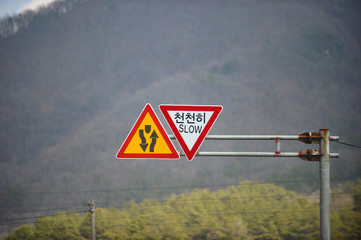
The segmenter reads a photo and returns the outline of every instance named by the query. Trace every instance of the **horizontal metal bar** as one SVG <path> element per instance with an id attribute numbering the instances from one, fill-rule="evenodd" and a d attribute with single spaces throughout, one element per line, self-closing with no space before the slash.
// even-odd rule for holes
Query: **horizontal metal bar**
<path id="1" fill-rule="evenodd" d="M 274 140 L 278 139 L 283 140 L 299 140 L 299 135 L 207 135 L 205 139 L 206 140 Z M 330 141 L 338 141 L 339 137 L 337 136 L 330 136 Z M 176 139 L 174 135 L 168 135 L 170 139 Z"/>
<path id="2" fill-rule="evenodd" d="M 330 136 L 329 139 L 331 141 L 339 141 L 339 136 Z"/>
<path id="3" fill-rule="evenodd" d="M 283 152 L 279 153 L 275 152 L 197 152 L 195 156 L 199 156 L 220 157 L 300 157 L 300 153 L 298 152 Z M 330 153 L 330 158 L 338 158 L 340 154 L 336 153 Z M 181 151 L 180 156 L 184 156 L 186 155 L 182 152 Z"/>
<path id="4" fill-rule="evenodd" d="M 205 139 L 208 140 L 273 140 L 277 139 L 284 140 L 298 140 L 300 136 L 296 135 L 207 135 Z M 176 139 L 174 135 L 170 135 L 168 136 L 172 139 Z"/>
<path id="5" fill-rule="evenodd" d="M 198 152 L 197 151 L 196 156 L 225 156 L 244 157 L 276 157 L 274 156 L 281 157 L 298 157 L 300 153 L 296 152 L 283 153 L 267 152 Z"/>

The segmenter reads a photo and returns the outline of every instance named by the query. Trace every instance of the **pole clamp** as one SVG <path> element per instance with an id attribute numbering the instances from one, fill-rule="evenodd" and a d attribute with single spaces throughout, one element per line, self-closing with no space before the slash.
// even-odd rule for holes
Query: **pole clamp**
<path id="1" fill-rule="evenodd" d="M 316 144 L 320 143 L 321 139 L 323 139 L 320 133 L 321 132 L 304 132 L 306 133 L 299 134 L 298 139 L 300 141 L 307 144 Z"/>
<path id="2" fill-rule="evenodd" d="M 320 161 L 322 154 L 318 149 L 306 149 L 299 152 L 299 158 L 306 161 Z"/>

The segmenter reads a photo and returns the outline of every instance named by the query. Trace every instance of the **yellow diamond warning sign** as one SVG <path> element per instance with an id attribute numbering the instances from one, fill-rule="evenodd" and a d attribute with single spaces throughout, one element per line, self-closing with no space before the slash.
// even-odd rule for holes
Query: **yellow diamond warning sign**
<path id="1" fill-rule="evenodd" d="M 161 123 L 155 113 L 150 104 L 147 104 L 143 110 L 117 154 L 116 157 L 119 158 L 153 158 L 168 159 L 178 159 L 179 155 L 164 129 Z"/>

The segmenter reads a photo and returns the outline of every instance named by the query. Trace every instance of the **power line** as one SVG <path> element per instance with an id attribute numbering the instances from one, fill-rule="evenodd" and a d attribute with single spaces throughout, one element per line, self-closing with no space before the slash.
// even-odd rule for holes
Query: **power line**
<path id="1" fill-rule="evenodd" d="M 177 203 L 189 203 L 202 202 L 205 204 L 209 204 L 215 202 L 221 201 L 222 202 L 236 200 L 243 201 L 249 199 L 255 200 L 258 199 L 280 199 L 286 197 L 296 198 L 300 197 L 300 196 L 294 196 L 291 194 L 278 194 L 274 195 L 270 195 L 239 197 L 231 197 L 219 199 L 218 198 L 208 199 L 176 199 Z M 35 208 L 27 210 L 23 210 L 19 212 L 11 212 L 1 213 L 2 217 L 6 216 L 21 215 L 40 212 L 41 213 L 50 212 L 54 213 L 66 211 L 67 212 L 81 211 L 82 207 L 77 204 L 70 206 L 62 208 L 59 206 L 63 206 L 60 203 L 58 208 L 39 208 L 37 209 Z M 101 208 L 122 207 L 123 204 L 113 204 L 109 205 L 109 203 L 104 202 L 100 202 L 100 204 L 104 204 Z M 343 192 L 346 194 L 355 194 L 359 195 L 361 192 Z M 341 196 L 337 196 L 332 199 L 343 199 L 349 197 Z M 305 197 L 309 199 L 318 198 L 314 196 L 301 196 L 301 197 Z M 342 193 L 331 193 L 331 195 L 339 195 Z M 121 201 L 121 203 L 124 203 L 128 201 Z M 171 201 L 173 200 L 167 199 Z M 55 204 L 52 206 L 56 206 Z"/>
<path id="2" fill-rule="evenodd" d="M 164 190 L 179 189 L 202 188 L 214 188 L 232 186 L 238 186 L 264 184 L 276 184 L 286 183 L 309 182 L 318 182 L 318 179 L 295 179 L 293 180 L 280 180 L 264 182 L 245 182 L 225 184 L 214 185 L 210 185 L 178 186 L 159 187 L 141 188 L 134 188 L 114 189 L 110 189 L 88 190 L 78 190 L 70 191 L 48 192 L 24 192 L 4 193 L 0 193 L 0 196 L 15 195 L 40 195 L 63 194 L 68 194 L 91 193 L 113 192 L 136 191 L 145 191 Z M 336 179 L 331 179 L 331 181 L 349 180 L 349 178 L 334 178 Z"/>
<path id="3" fill-rule="evenodd" d="M 219 199 L 207 199 L 207 202 L 215 201 L 234 200 L 246 199 L 263 198 L 276 198 L 289 197 L 293 197 L 292 195 L 288 194 L 279 194 L 277 195 L 268 195 L 256 196 L 238 197 L 234 197 Z M 34 212 L 57 211 L 63 211 L 70 210 L 71 207 L 81 208 L 78 204 L 72 203 L 63 204 L 65 203 L 61 204 L 54 204 L 51 206 L 61 206 L 66 207 L 64 206 L 68 205 L 67 209 L 62 209 L 56 208 L 50 209 L 29 209 L 27 213 Z M 240 186 L 253 185 L 260 184 L 269 184 L 273 182 L 244 182 L 246 183 L 241 183 L 237 185 Z M 203 201 L 205 200 L 197 199 L 185 199 L 179 200 L 177 198 L 177 202 L 190 202 Z M 315 181 L 317 180 L 303 179 L 303 180 L 281 181 L 276 181 L 279 182 L 288 182 L 286 183 L 294 182 Z M 346 193 L 360 194 L 359 192 L 343 192 Z M 341 194 L 343 193 L 339 193 L 335 192 L 337 193 L 330 193 L 333 195 Z M 218 185 L 207 185 L 212 187 L 216 186 L 220 186 Z M 14 221 L 19 220 L 23 220 L 21 219 L 11 219 Z M 34 216 L 30 218 L 38 218 Z M 334 180 L 341 180 L 339 179 L 331 179 Z M 117 205 L 114 205 L 110 207 L 114 207 Z M 234 184 L 228 184 L 231 185 L 236 185 Z M 152 188 L 155 189 L 160 189 L 158 188 Z M 120 201 L 123 202 L 128 202 L 126 201 Z M 198 187 L 196 186 L 191 186 L 194 187 Z M 153 190 L 151 189 L 146 189 L 149 190 Z M 20 214 L 18 213 L 13 213 L 16 214 Z M 106 203 L 107 205 L 110 203 Z M 225 185 L 224 183 L 223 186 Z M 201 186 L 204 187 L 206 186 Z M 305 197 L 307 196 L 302 196 Z M 339 197 L 334 197 L 337 198 Z M 22 206 L 25 207 L 27 206 Z"/>
<path id="4" fill-rule="evenodd" d="M 260 210 L 236 211 L 231 211 L 227 210 L 223 211 L 201 211 L 197 212 L 197 216 L 219 215 L 234 214 L 249 215 L 257 213 L 264 213 L 262 214 L 268 213 L 272 214 L 277 213 L 295 213 L 299 212 L 306 213 L 313 212 L 313 210 L 303 211 L 305 210 L 289 210 L 275 209 L 277 210 L 271 209 L 273 210 Z M 189 214 L 184 212 L 182 213 L 160 214 L 156 214 L 152 213 L 148 214 L 138 214 L 137 217 L 140 218 L 150 218 L 169 219 L 173 219 L 173 218 L 182 216 L 183 217 L 189 216 Z M 35 216 L 33 217 L 28 217 L 13 219 L 6 220 L 0 222 L 0 225 L 5 225 L 8 223 L 12 223 L 18 221 L 33 219 L 37 219 L 40 217 L 48 217 L 47 221 L 56 221 L 56 216 Z M 114 217 L 108 218 L 100 217 L 99 220 L 115 220 L 119 219 L 118 217 Z M 78 220 L 71 220 L 74 221 L 84 221 L 84 219 L 80 219 Z M 78 212 L 74 212 L 72 213 L 76 213 Z"/>
<path id="5" fill-rule="evenodd" d="M 264 195 L 251 196 L 233 197 L 222 198 L 204 199 L 198 199 L 194 198 L 188 199 L 177 199 L 176 202 L 179 203 L 192 203 L 199 202 L 210 203 L 220 201 L 222 202 L 234 200 L 238 200 L 243 201 L 243 200 L 268 199 L 278 199 L 286 197 L 296 198 L 300 197 L 302 198 L 315 199 L 319 198 L 315 196 L 302 196 L 294 195 L 287 193 L 286 194 Z M 62 204 L 59 204 L 59 208 L 39 208 L 37 209 L 35 208 L 27 210 L 23 210 L 20 212 L 16 212 L 10 213 L 12 212 L 3 213 L 2 216 L 8 215 L 19 214 L 23 214 L 41 212 L 56 211 L 60 212 L 63 211 L 67 211 L 80 210 L 85 207 L 78 206 L 79 204 L 74 203 L 74 205 L 70 205 L 61 209 Z M 109 205 L 109 203 L 103 202 L 99 202 L 98 206 L 99 204 L 103 208 L 118 207 L 122 207 L 124 203 L 129 202 L 125 200 L 120 202 L 120 204 L 113 204 Z M 356 194 L 360 196 L 361 192 L 344 192 L 342 193 L 331 193 L 331 195 L 350 194 Z M 333 199 L 343 199 L 348 197 L 342 196 L 334 196 Z M 165 199 L 165 201 L 173 201 L 170 199 Z M 57 206 L 55 203 L 51 206 Z M 26 206 L 23 207 L 26 209 Z M 41 205 L 36 205 L 39 206 Z"/>
<path id="6" fill-rule="evenodd" d="M 361 146 L 356 145 L 344 142 L 337 141 L 333 143 L 336 143 L 341 144 L 353 147 L 360 148 L 361 148 Z"/>
<path id="7" fill-rule="evenodd" d="M 254 199 L 258 198 L 265 199 L 273 198 L 292 197 L 296 198 L 299 196 L 294 196 L 291 194 L 278 194 L 276 195 L 266 195 L 258 196 L 236 197 L 223 198 L 205 199 L 176 199 L 175 201 L 178 203 L 192 203 L 201 202 L 205 204 L 210 204 L 213 202 L 221 201 L 222 202 L 233 200 L 239 200 Z M 26 220 L 31 219 L 36 219 L 40 216 L 32 216 L 30 217 L 19 218 L 13 219 L 9 219 L 1 221 L 0 220 L 0 225 L 13 224 L 18 224 L 19 222 L 18 221 Z M 34 210 L 34 212 L 41 211 L 62 210 L 64 209 L 41 209 L 37 210 Z M 82 213 L 82 211 L 73 211 L 69 213 Z M 353 193 L 360 194 L 361 192 L 346 192 L 349 193 Z M 242 211 L 242 213 L 250 213 L 251 211 L 246 211 Z M 274 212 L 275 210 L 271 211 L 267 211 L 263 210 L 263 212 Z M 283 211 L 279 210 L 278 212 L 291 212 L 289 211 Z M 332 194 L 338 195 L 341 193 L 333 193 Z M 343 197 L 333 197 L 336 198 L 345 198 Z M 118 205 L 114 205 L 110 207 L 115 207 Z M 54 217 L 52 216 L 43 216 L 46 217 Z M 253 211 L 251 212 L 260 212 L 258 211 Z M 142 216 L 148 216 L 143 214 Z M 151 206 L 156 206 L 154 205 L 148 205 Z M 170 216 L 169 214 L 166 216 Z"/>
<path id="8" fill-rule="evenodd" d="M 256 214 L 262 214 L 257 217 L 264 217 L 268 218 L 270 216 L 264 216 L 264 214 L 287 214 L 279 217 L 294 218 L 294 216 L 286 216 L 288 214 L 295 213 L 299 213 L 312 215 L 316 214 L 316 218 L 318 213 L 317 209 L 309 210 L 292 210 L 274 209 L 271 210 L 240 210 L 234 211 L 230 210 L 212 211 L 201 211 L 197 212 L 197 218 L 205 218 L 208 216 L 239 215 L 248 216 Z M 159 221 L 161 220 L 165 221 L 170 220 L 174 220 L 178 217 L 188 217 L 191 215 L 185 212 L 179 213 L 173 212 L 175 213 L 167 214 L 162 213 L 162 214 L 153 213 L 147 214 L 143 213 L 136 216 L 138 218 L 150 218 L 155 219 Z M 35 223 L 35 221 L 25 222 L 17 222 L 24 220 L 37 219 L 42 216 L 38 216 L 36 217 L 31 217 L 15 219 L 7 221 L 0 222 L 0 226 L 10 224 L 20 224 L 24 223 L 26 224 Z M 103 217 L 99 216 L 99 221 L 101 222 L 105 220 L 120 220 L 120 217 Z M 70 222 L 82 222 L 86 220 L 85 215 L 78 219 L 71 219 Z M 56 222 L 56 216 L 43 216 L 44 217 L 48 217 L 47 222 Z M 356 212 L 352 210 L 340 210 L 336 212 L 344 213 L 349 212 Z M 71 212 L 74 213 L 82 213 L 80 212 Z M 348 219 L 350 217 L 345 217 Z"/>
<path id="9" fill-rule="evenodd" d="M 0 212 L 1 214 L 1 209 L 4 208 L 7 210 L 10 207 L 21 207 L 22 209 L 26 208 L 41 207 L 52 207 L 56 206 L 61 207 L 67 208 L 65 207 L 79 206 L 79 202 L 75 202 L 71 203 L 70 202 L 68 203 L 58 203 L 40 204 L 22 205 L 19 206 L 18 204 L 14 205 L 8 205 L 0 206 Z"/>
<path id="10" fill-rule="evenodd" d="M 6 216 L 17 215 L 24 215 L 24 214 L 40 212 L 42 213 L 47 212 L 55 212 L 70 211 L 77 210 L 81 210 L 85 207 L 74 206 L 73 207 L 61 208 L 43 209 L 37 209 L 23 210 L 19 210 L 19 212 L 13 212 L 1 213 L 2 217 Z"/>

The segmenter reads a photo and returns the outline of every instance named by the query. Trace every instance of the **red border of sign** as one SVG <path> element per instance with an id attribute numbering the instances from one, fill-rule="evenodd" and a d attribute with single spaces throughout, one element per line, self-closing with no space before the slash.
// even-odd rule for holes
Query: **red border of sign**
<path id="1" fill-rule="evenodd" d="M 136 121 L 132 129 L 116 155 L 116 158 L 120 159 L 121 158 L 145 158 L 150 159 L 148 158 L 174 159 L 178 159 L 180 158 L 179 154 L 175 148 L 164 128 L 158 118 L 153 109 L 149 103 L 147 103 L 140 115 Z M 133 138 L 140 125 L 144 119 L 148 112 L 159 130 L 161 134 L 171 151 L 171 153 L 124 153 L 130 142 Z"/>
<path id="2" fill-rule="evenodd" d="M 200 147 L 211 128 L 218 117 L 223 108 L 222 106 L 218 105 L 163 105 L 162 103 L 159 107 L 170 127 L 178 141 L 189 161 L 191 161 Z M 213 113 L 211 117 L 205 126 L 205 127 L 196 141 L 192 149 L 189 149 L 184 140 L 170 116 L 168 111 L 212 111 Z"/>

